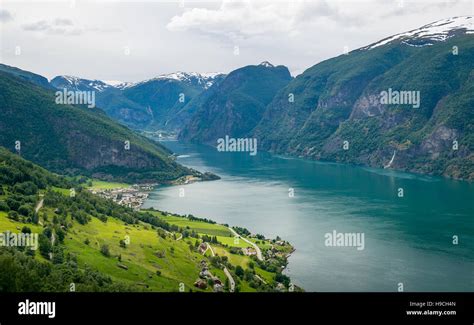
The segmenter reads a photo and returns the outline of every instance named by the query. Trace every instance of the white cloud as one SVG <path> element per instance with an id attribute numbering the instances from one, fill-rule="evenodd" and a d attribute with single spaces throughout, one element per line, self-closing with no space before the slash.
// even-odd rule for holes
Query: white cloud
<path id="1" fill-rule="evenodd" d="M 238 38 L 242 38 L 274 32 L 289 32 L 294 29 L 295 22 L 292 18 L 292 13 L 280 3 L 276 2 L 260 1 L 233 2 L 225 1 L 218 9 L 198 8 L 194 8 L 186 11 L 181 15 L 175 15 L 167 25 L 168 30 L 173 31 L 184 31 L 193 30 L 210 34 L 224 36 L 228 37 L 232 39 Z"/>
<path id="2" fill-rule="evenodd" d="M 471 0 L 404 0 L 400 8 L 398 0 L 243 0 L 223 2 L 195 0 L 185 0 L 183 9 L 174 1 L 84 1 L 72 9 L 68 0 L 61 5 L 57 1 L 33 2 L 0 0 L 2 8 L 9 13 L 0 12 L 0 19 L 14 19 L 7 23 L 0 22 L 2 41 L 0 52 L 3 62 L 52 77 L 59 74 L 77 75 L 91 79 L 139 81 L 160 74 L 178 71 L 221 71 L 228 72 L 245 65 L 267 61 L 288 66 L 292 73 L 296 74 L 321 61 L 341 54 L 346 46 L 351 50 L 365 46 L 395 34 L 414 29 L 440 19 L 472 14 Z M 24 49 L 21 56 L 15 55 L 13 50 L 18 44 Z M 234 55 L 234 46 L 239 46 L 240 55 Z M 131 49 L 130 55 L 124 55 L 124 46 Z"/>
<path id="3" fill-rule="evenodd" d="M 343 22 L 347 25 L 357 24 L 363 21 L 358 12 L 342 10 L 349 2 L 319 0 L 309 1 L 301 1 L 297 0 L 291 1 L 253 0 L 255 1 L 224 1 L 218 9 L 198 8 L 189 9 L 182 14 L 174 16 L 167 25 L 169 31 L 187 31 L 194 30 L 215 35 L 222 35 L 232 38 L 245 38 L 268 33 L 287 33 L 291 35 L 302 33 L 308 24 L 323 23 L 328 21 Z M 358 3 L 355 8 L 359 7 Z"/>
<path id="4" fill-rule="evenodd" d="M 249 38 L 266 34 L 270 37 L 275 33 L 285 33 L 290 37 L 311 31 L 318 30 L 317 27 L 325 27 L 332 26 L 342 29 L 349 29 L 366 26 L 377 21 L 381 24 L 386 17 L 414 15 L 432 10 L 439 10 L 438 6 L 422 0 L 389 0 L 383 1 L 369 0 L 257 0 L 224 0 L 220 7 L 212 9 L 206 8 L 197 8 L 187 9 L 183 14 L 173 16 L 166 28 L 171 31 L 195 31 L 216 36 L 225 37 L 233 41 Z M 456 6 L 460 1 L 447 2 L 445 6 Z"/>

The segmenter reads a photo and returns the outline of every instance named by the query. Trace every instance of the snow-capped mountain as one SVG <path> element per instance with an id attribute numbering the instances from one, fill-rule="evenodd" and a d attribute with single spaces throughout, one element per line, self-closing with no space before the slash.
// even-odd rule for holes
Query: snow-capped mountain
<path id="1" fill-rule="evenodd" d="M 249 65 L 230 72 L 223 81 L 202 94 L 198 100 L 194 102 L 193 110 L 196 112 L 187 120 L 183 119 L 186 123 L 179 134 L 179 138 L 183 140 L 211 144 L 222 135 L 231 134 L 236 137 L 243 137 L 251 131 L 261 119 L 266 107 L 277 92 L 288 84 L 293 79 L 287 67 L 280 65 L 276 67 L 267 61 L 265 61 L 257 65 Z"/>
<path id="2" fill-rule="evenodd" d="M 144 128 L 159 129 L 167 126 L 169 120 L 195 97 L 215 84 L 224 79 L 225 74 L 219 73 L 174 72 L 176 73 L 165 74 L 146 80 L 138 82 L 125 82 L 114 80 L 91 80 L 70 76 L 58 76 L 51 80 L 50 85 L 57 89 L 63 89 L 83 91 L 96 91 L 96 106 L 104 110 L 108 115 L 129 126 L 136 128 Z"/>
<path id="3" fill-rule="evenodd" d="M 186 72 L 175 72 L 173 73 L 160 75 L 151 79 L 146 80 L 133 84 L 127 86 L 127 88 L 159 80 L 165 80 L 182 82 L 194 85 L 198 85 L 206 89 L 212 86 L 216 79 L 217 78 L 222 78 L 225 74 L 217 72 L 206 73 Z"/>
<path id="4" fill-rule="evenodd" d="M 471 16 L 463 16 L 459 17 L 455 17 L 441 20 L 428 24 L 416 29 L 389 37 L 361 49 L 371 49 L 397 41 L 407 45 L 416 47 L 423 46 L 429 46 L 436 42 L 441 42 L 459 34 L 474 34 L 474 18 Z"/>
<path id="5" fill-rule="evenodd" d="M 263 66 L 269 68 L 275 67 L 274 66 L 274 65 L 267 61 L 264 61 L 262 62 L 258 65 Z"/>
<path id="6" fill-rule="evenodd" d="M 261 119 L 247 136 L 259 139 L 259 150 L 329 161 L 362 164 L 379 168 L 390 168 L 474 180 L 472 163 L 474 143 L 472 135 L 472 111 L 474 100 L 474 87 L 472 71 L 474 71 L 474 38 L 472 17 L 456 17 L 441 20 L 404 33 L 395 35 L 361 49 L 320 62 L 309 68 L 288 83 L 286 87 L 279 91 L 266 107 Z M 396 100 L 389 104 L 383 103 L 382 94 L 394 90 L 397 94 L 408 93 L 419 95 L 418 105 Z M 453 143 L 463 143 L 463 151 L 452 152 Z M 210 134 L 213 130 L 209 127 L 197 135 Z M 353 149 L 341 150 L 345 140 Z M 290 104 L 288 93 L 299 99 Z M 218 112 L 223 111 L 228 105 L 221 105 Z M 228 126 L 230 120 L 222 118 Z M 217 114 L 207 114 L 212 117 Z"/>
<path id="7" fill-rule="evenodd" d="M 126 82 L 115 80 L 103 80 L 103 82 L 115 88 L 120 89 L 124 89 L 132 86 L 136 83 L 130 82 Z"/>
<path id="8" fill-rule="evenodd" d="M 90 91 L 96 91 L 101 92 L 113 86 L 103 81 L 99 80 L 92 80 L 84 79 L 72 76 L 57 76 L 50 81 L 50 84 L 57 89 L 61 89 L 65 88 L 69 90 Z"/>
<path id="9" fill-rule="evenodd" d="M 155 81 L 174 81 L 186 83 L 192 85 L 196 85 L 205 89 L 207 89 L 212 86 L 217 79 L 221 79 L 226 74 L 215 72 L 208 73 L 184 72 L 174 72 L 176 73 L 165 74 L 139 82 L 126 82 L 114 80 L 92 80 L 71 76 L 64 75 L 53 78 L 50 83 L 54 87 L 58 89 L 66 88 L 70 90 L 92 90 L 102 92 L 107 89 L 114 88 L 123 90 Z"/>

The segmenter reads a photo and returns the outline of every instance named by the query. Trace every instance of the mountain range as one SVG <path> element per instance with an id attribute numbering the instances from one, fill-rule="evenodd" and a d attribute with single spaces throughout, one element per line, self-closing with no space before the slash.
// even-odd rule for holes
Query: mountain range
<path id="1" fill-rule="evenodd" d="M 61 89 L 85 91 L 95 91 L 97 100 L 97 105 L 101 108 L 111 117 L 123 124 L 135 129 L 158 130 L 174 131 L 179 127 L 181 119 L 187 120 L 187 105 L 198 95 L 223 79 L 224 75 L 219 73 L 190 73 L 178 72 L 159 76 L 148 80 L 135 83 L 109 83 L 99 80 L 91 80 L 68 76 L 58 76 L 52 79 L 50 84 L 57 89 Z"/>
<path id="2" fill-rule="evenodd" d="M 260 150 L 312 159 L 332 161 L 395 169 L 465 179 L 474 179 L 473 96 L 474 29 L 472 17 L 456 17 L 438 21 L 407 32 L 391 36 L 377 42 L 316 64 L 293 79 L 285 66 L 274 66 L 268 62 L 242 67 L 226 75 L 217 73 L 207 74 L 178 72 L 135 83 L 108 82 L 68 76 L 57 76 L 49 82 L 44 77 L 11 67 L 0 65 L 0 70 L 14 76 L 16 86 L 29 84 L 27 88 L 37 95 L 38 101 L 53 89 L 95 91 L 97 106 L 106 113 L 94 112 L 94 118 L 111 123 L 107 116 L 135 130 L 158 132 L 165 131 L 178 136 L 180 140 L 215 145 L 219 137 L 256 137 Z M 168 155 L 158 144 L 153 144 L 161 157 Z M 6 144 L 11 147 L 13 139 L 10 135 Z M 61 159 L 57 156 L 53 164 L 60 165 Z M 99 168 L 100 163 L 92 163 L 91 168 Z M 40 157 L 42 153 L 36 152 L 32 157 Z M 23 106 L 32 105 L 24 100 Z M 388 93 L 390 98 L 381 99 Z M 115 124 L 112 129 L 121 128 Z"/>
<path id="3" fill-rule="evenodd" d="M 473 136 L 474 78 L 474 30 L 472 17 L 457 17 L 436 22 L 412 31 L 393 36 L 368 46 L 317 64 L 298 76 L 273 98 L 256 128 L 250 134 L 258 139 L 263 150 L 315 159 L 359 164 L 382 168 L 383 167 L 465 179 L 474 179 L 474 140 Z M 402 103 L 382 104 L 381 94 L 393 90 L 421 96 L 419 106 Z M 288 100 L 290 93 L 294 98 L 293 102 Z"/>
<path id="4" fill-rule="evenodd" d="M 230 135 L 237 137 L 245 136 L 254 128 L 261 119 L 267 105 L 279 90 L 288 84 L 291 79 L 290 71 L 284 66 L 275 67 L 266 61 L 258 65 L 250 65 L 231 72 L 223 81 L 201 96 L 201 102 L 192 118 L 178 136 L 182 140 L 211 144 L 215 144 L 217 138 L 221 138 Z"/>
<path id="5" fill-rule="evenodd" d="M 250 74 L 247 67 L 231 72 L 203 103 L 189 124 L 185 125 L 179 135 L 180 139 L 216 145 L 218 139 L 226 134 L 230 137 L 252 137 L 257 139 L 260 150 L 312 159 L 341 162 L 383 168 L 388 168 L 462 179 L 474 179 L 474 140 L 473 136 L 474 78 L 474 30 L 472 17 L 455 17 L 426 25 L 414 30 L 392 36 L 367 46 L 314 65 L 295 78 L 282 83 L 282 89 L 274 89 L 274 95 L 269 103 L 261 102 L 265 107 L 253 105 L 252 101 L 232 100 L 235 90 L 243 97 L 249 94 L 255 98 L 259 96 L 261 89 L 273 82 L 277 85 L 279 78 L 260 75 L 255 78 L 256 84 L 248 93 L 239 90 L 244 87 L 246 78 L 233 78 L 235 71 Z M 384 93 L 399 96 L 397 100 L 386 102 L 382 100 Z M 403 102 L 404 97 L 410 100 L 420 99 L 418 103 Z"/>
<path id="6" fill-rule="evenodd" d="M 83 105 L 56 104 L 56 99 L 53 91 L 41 84 L 43 79 L 38 78 L 31 80 L 18 75 L 17 69 L 13 69 L 14 73 L 10 73 L 7 66 L 2 66 L 0 73 L 0 145 L 20 154 L 25 158 L 57 173 L 64 174 L 80 174 L 103 178 L 113 177 L 124 181 L 157 182 L 171 181 L 182 176 L 199 173 L 184 167 L 175 162 L 171 152 L 160 144 L 143 137 L 112 120 L 101 109 L 90 109 Z M 26 72 L 21 74 L 30 76 Z M 39 79 L 41 86 L 37 86 Z"/>

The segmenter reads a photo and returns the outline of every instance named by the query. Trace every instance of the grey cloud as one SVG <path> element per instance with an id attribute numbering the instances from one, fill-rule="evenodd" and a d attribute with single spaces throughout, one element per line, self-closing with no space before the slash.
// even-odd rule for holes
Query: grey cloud
<path id="1" fill-rule="evenodd" d="M 21 27 L 25 30 L 28 31 L 44 31 L 52 27 L 50 25 L 47 21 L 43 20 L 42 20 L 33 23 L 25 24 Z"/>
<path id="2" fill-rule="evenodd" d="M 86 32 L 104 33 L 108 33 L 119 32 L 121 29 L 112 28 L 90 27 L 83 27 L 75 25 L 72 20 L 64 18 L 57 18 L 50 21 L 42 20 L 31 23 L 22 25 L 23 30 L 27 31 L 38 32 L 42 32 L 46 34 L 55 35 L 80 35 Z"/>
<path id="3" fill-rule="evenodd" d="M 9 11 L 2 9 L 0 9 L 0 22 L 7 22 L 13 20 L 13 17 Z"/>
<path id="4" fill-rule="evenodd" d="M 56 18 L 53 22 L 54 25 L 59 26 L 72 26 L 73 24 L 73 23 L 70 19 Z"/>

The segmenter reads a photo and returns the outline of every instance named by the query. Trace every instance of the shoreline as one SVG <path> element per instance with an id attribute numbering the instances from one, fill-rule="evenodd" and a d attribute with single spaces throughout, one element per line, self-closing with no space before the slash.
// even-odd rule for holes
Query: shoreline
<path id="1" fill-rule="evenodd" d="M 300 155 L 295 155 L 288 153 L 282 153 L 264 150 L 260 151 L 280 159 L 293 159 L 311 163 L 332 164 L 343 166 L 348 166 L 361 168 L 367 171 L 383 175 L 392 172 L 396 173 L 395 177 L 406 178 L 411 178 L 415 177 L 421 179 L 425 178 L 432 181 L 443 180 L 447 180 L 461 182 L 465 182 L 470 184 L 474 184 L 474 179 L 457 178 L 441 175 L 422 173 L 410 170 L 391 168 L 393 167 L 386 168 L 383 166 L 374 166 L 363 164 L 359 164 L 348 162 L 344 162 L 320 159 L 312 159 L 308 156 Z M 183 141 L 176 138 L 165 138 L 167 139 L 155 140 L 161 143 L 172 142 L 177 142 L 185 144 L 200 145 L 215 149 L 215 147 L 207 143 L 196 143 Z"/>
<path id="2" fill-rule="evenodd" d="M 163 220 L 167 221 L 167 218 L 177 218 L 190 221 L 207 223 L 227 228 L 234 235 L 226 238 L 234 238 L 234 245 L 236 240 L 241 239 L 249 245 L 245 248 L 238 245 L 235 246 L 231 244 L 222 242 L 216 236 L 216 241 L 212 243 L 229 250 L 230 254 L 242 255 L 248 257 L 254 262 L 256 266 L 260 267 L 265 270 L 268 267 L 267 271 L 287 278 L 289 282 L 288 288 L 284 286 L 281 282 L 277 281 L 274 290 L 281 292 L 291 292 L 295 291 L 304 292 L 304 288 L 291 282 L 291 278 L 284 273 L 289 263 L 288 259 L 296 249 L 287 241 L 283 240 L 277 236 L 274 240 L 261 235 L 251 233 L 247 229 L 237 226 L 230 226 L 227 224 L 218 223 L 213 220 L 196 217 L 192 215 L 182 215 L 170 212 L 159 210 L 153 207 L 150 207 L 139 211 L 144 212 L 157 212 L 162 213 L 165 217 Z M 264 248 L 268 246 L 271 248 Z"/>
<path id="3" fill-rule="evenodd" d="M 220 244 L 228 248 L 235 247 L 234 252 L 251 257 L 255 262 L 262 267 L 266 267 L 267 264 L 277 268 L 275 272 L 283 275 L 289 264 L 289 258 L 297 249 L 287 241 L 282 240 L 278 237 L 275 239 L 270 239 L 262 235 L 252 233 L 241 225 L 232 227 L 226 224 L 217 223 L 213 220 L 193 217 L 195 219 L 204 222 L 208 222 L 227 227 L 233 235 L 234 241 L 241 239 L 249 245 L 245 248 L 241 248 L 242 251 L 235 251 L 236 247 L 240 247 L 221 243 Z M 109 188 L 102 189 L 96 188 L 87 188 L 91 193 L 112 201 L 120 205 L 129 207 L 139 212 L 159 211 L 168 216 L 177 216 L 188 219 L 189 217 L 177 214 L 173 212 L 165 212 L 152 207 L 144 209 L 142 207 L 149 197 L 149 193 L 153 191 L 156 187 L 163 184 L 136 184 L 125 187 Z M 182 183 L 178 182 L 172 185 L 190 184 L 198 180 L 192 175 L 188 175 L 183 178 L 186 182 Z M 259 246 L 262 241 L 271 243 L 269 249 L 262 248 Z M 305 290 L 301 287 L 296 285 L 290 282 L 292 289 L 297 288 L 300 292 Z M 282 251 L 277 249 L 276 246 L 283 248 L 289 247 L 289 251 Z M 275 290 L 282 291 L 286 291 L 286 288 L 280 286 Z"/>

